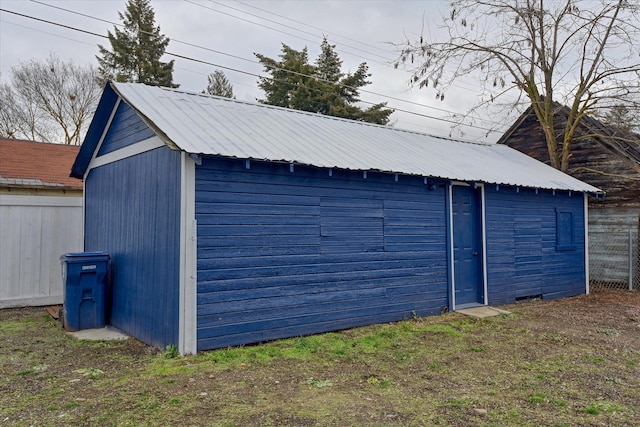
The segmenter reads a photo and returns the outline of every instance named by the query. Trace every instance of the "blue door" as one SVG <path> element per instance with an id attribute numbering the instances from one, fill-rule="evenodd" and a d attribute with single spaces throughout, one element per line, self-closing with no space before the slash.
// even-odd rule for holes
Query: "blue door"
<path id="1" fill-rule="evenodd" d="M 456 185 L 452 187 L 453 242 L 455 305 L 455 309 L 484 303 L 482 264 L 482 235 L 481 231 L 480 190 L 467 186 Z"/>

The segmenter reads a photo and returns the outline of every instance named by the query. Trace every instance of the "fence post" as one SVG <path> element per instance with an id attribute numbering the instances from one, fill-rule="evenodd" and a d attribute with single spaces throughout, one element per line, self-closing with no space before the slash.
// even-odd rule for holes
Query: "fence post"
<path id="1" fill-rule="evenodd" d="M 628 289 L 630 292 L 633 288 L 633 279 L 634 259 L 633 254 L 634 250 L 633 243 L 633 229 L 629 229 L 629 256 L 628 285 Z"/>

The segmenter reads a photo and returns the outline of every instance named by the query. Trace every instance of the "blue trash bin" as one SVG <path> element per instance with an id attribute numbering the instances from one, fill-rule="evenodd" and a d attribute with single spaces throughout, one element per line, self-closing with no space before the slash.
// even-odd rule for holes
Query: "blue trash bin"
<path id="1" fill-rule="evenodd" d="M 63 327 L 69 331 L 74 331 L 104 327 L 106 322 L 107 281 L 110 257 L 108 253 L 102 252 L 83 252 L 81 253 L 68 253 L 61 256 L 63 276 Z"/>

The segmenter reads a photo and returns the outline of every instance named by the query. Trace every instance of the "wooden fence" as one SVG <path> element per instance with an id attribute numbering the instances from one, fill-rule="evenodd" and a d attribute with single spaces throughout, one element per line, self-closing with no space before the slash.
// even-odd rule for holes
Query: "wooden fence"
<path id="1" fill-rule="evenodd" d="M 83 247 L 82 196 L 68 196 L 16 195 L 0 194 L 0 308 L 57 304 L 62 303 L 63 297 L 60 256 L 65 253 L 82 251 Z"/>

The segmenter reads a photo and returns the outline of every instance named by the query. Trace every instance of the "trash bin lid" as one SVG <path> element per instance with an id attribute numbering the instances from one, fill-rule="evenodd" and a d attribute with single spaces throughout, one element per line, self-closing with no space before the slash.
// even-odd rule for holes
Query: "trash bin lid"
<path id="1" fill-rule="evenodd" d="M 78 262 L 84 259 L 89 259 L 89 260 L 93 259 L 100 260 L 109 260 L 110 256 L 108 252 L 98 251 L 93 251 L 91 252 L 67 253 L 62 255 L 60 258 L 61 261 Z"/>
<path id="2" fill-rule="evenodd" d="M 69 253 L 64 254 L 63 256 L 66 257 L 83 257 L 102 256 L 107 256 L 110 254 L 109 253 L 101 251 L 91 251 L 89 252 Z"/>

